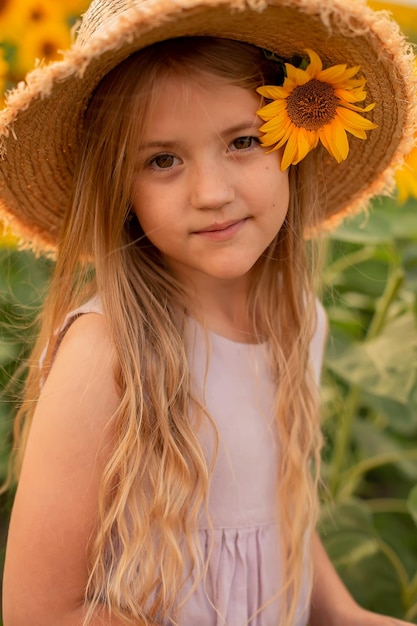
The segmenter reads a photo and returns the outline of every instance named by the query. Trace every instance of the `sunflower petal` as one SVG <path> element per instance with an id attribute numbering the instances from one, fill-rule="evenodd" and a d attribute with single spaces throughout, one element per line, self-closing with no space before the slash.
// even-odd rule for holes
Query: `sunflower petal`
<path id="1" fill-rule="evenodd" d="M 289 139 L 289 138 L 291 134 L 291 128 L 290 131 L 284 136 L 283 136 L 281 140 L 276 144 L 275 149 L 279 149 L 285 145 Z"/>
<path id="2" fill-rule="evenodd" d="M 341 121 L 336 117 L 331 123 L 323 127 L 319 132 L 321 141 L 328 151 L 336 160 L 339 163 L 347 158 L 349 150 L 349 145 L 345 129 Z M 325 141 L 322 140 L 324 135 Z"/>
<path id="3" fill-rule="evenodd" d="M 306 70 L 310 78 L 317 78 L 317 76 L 322 70 L 322 62 L 319 56 L 316 52 L 311 49 L 306 48 L 305 50 L 309 57 L 310 63 Z"/>
<path id="4" fill-rule="evenodd" d="M 344 88 L 335 88 L 335 94 L 340 100 L 352 103 L 360 102 L 366 99 L 367 93 L 364 91 L 355 89 L 353 90 L 348 90 Z"/>
<path id="5" fill-rule="evenodd" d="M 311 80 L 311 76 L 304 70 L 297 68 L 287 62 L 285 65 L 288 79 L 293 82 L 297 85 L 302 85 L 306 83 Z M 285 87 L 285 85 L 286 81 L 283 83 Z"/>
<path id="6" fill-rule="evenodd" d="M 344 108 L 361 113 L 365 113 L 370 111 L 374 109 L 375 105 L 375 103 L 370 104 L 365 107 L 359 107 L 347 102 L 343 102 L 342 104 Z"/>
<path id="7" fill-rule="evenodd" d="M 344 83 L 346 79 L 346 68 L 347 68 L 346 64 L 341 64 L 333 66 L 321 71 L 317 78 L 319 80 L 330 83 L 333 85 L 338 82 L 342 81 Z"/>
<path id="8" fill-rule="evenodd" d="M 263 146 L 269 146 L 275 143 L 280 147 L 287 141 L 294 127 L 292 123 L 289 120 L 286 125 L 279 128 L 275 128 L 270 130 L 264 131 L 264 127 L 261 127 L 260 131 L 265 133 L 261 138 L 261 142 Z"/>
<path id="9" fill-rule="evenodd" d="M 344 84 L 350 79 L 352 79 L 358 72 L 361 66 L 354 66 L 350 68 L 347 68 L 346 64 L 340 64 L 328 68 L 320 72 L 320 75 L 317 76 L 318 79 L 331 84 L 334 85 L 339 83 Z"/>
<path id="10" fill-rule="evenodd" d="M 289 128 L 287 132 L 283 135 L 279 142 L 274 145 L 275 141 L 271 140 L 267 142 L 264 143 L 263 138 L 262 141 L 262 147 L 268 147 L 272 145 L 273 147 L 269 150 L 267 151 L 267 155 L 268 154 L 281 148 L 286 144 L 291 134 L 292 128 Z"/>
<path id="11" fill-rule="evenodd" d="M 294 164 L 304 159 L 307 154 L 317 145 L 316 137 L 316 133 L 314 131 L 310 131 L 303 129 L 299 129 L 297 133 L 298 149 L 297 160 Z"/>
<path id="12" fill-rule="evenodd" d="M 339 120 L 336 116 L 332 123 L 333 127 L 333 140 L 332 145 L 336 153 L 337 150 L 340 160 L 344 160 L 347 158 L 349 151 L 349 145 L 347 136 L 346 131 L 342 123 Z"/>
<path id="13" fill-rule="evenodd" d="M 373 129 L 377 127 L 373 122 L 353 111 L 342 107 L 338 107 L 336 113 L 336 114 L 349 132 L 353 132 L 351 129 L 365 130 L 369 130 Z"/>
<path id="14" fill-rule="evenodd" d="M 331 133 L 329 128 L 329 124 L 318 131 L 317 135 L 318 133 L 319 140 L 327 151 L 328 153 L 332 155 L 331 140 L 332 140 Z"/>
<path id="15" fill-rule="evenodd" d="M 283 87 L 270 85 L 266 85 L 256 88 L 257 93 L 263 96 L 268 99 L 274 100 L 281 99 L 285 99 L 290 93 L 285 89 Z"/>
<path id="16" fill-rule="evenodd" d="M 364 88 L 366 84 L 366 80 L 362 77 L 362 78 L 351 79 L 335 84 L 335 87 L 340 87 L 340 86 L 344 87 L 349 90 L 358 88 L 362 89 Z"/>
<path id="17" fill-rule="evenodd" d="M 265 133 L 274 133 L 278 135 L 282 134 L 286 131 L 288 127 L 292 125 L 292 123 L 288 116 L 281 116 L 267 121 L 259 128 L 260 132 Z"/>
<path id="18" fill-rule="evenodd" d="M 281 170 L 286 170 L 291 164 L 295 164 L 297 162 L 298 146 L 296 135 L 296 133 L 290 134 L 290 136 L 286 144 L 283 154 L 281 164 Z"/>
<path id="19" fill-rule="evenodd" d="M 285 115 L 287 105 L 286 100 L 276 100 L 266 105 L 257 111 L 257 115 L 262 119 L 266 121 L 274 118 L 275 117 L 279 117 Z"/>

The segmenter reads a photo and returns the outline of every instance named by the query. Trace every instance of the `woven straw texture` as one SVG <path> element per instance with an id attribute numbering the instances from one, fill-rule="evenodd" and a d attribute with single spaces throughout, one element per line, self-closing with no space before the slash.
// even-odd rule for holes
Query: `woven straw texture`
<path id="1" fill-rule="evenodd" d="M 340 63 L 359 65 L 366 80 L 367 102 L 376 102 L 374 110 L 365 115 L 379 126 L 363 141 L 349 135 L 350 150 L 348 159 L 340 164 L 323 152 L 320 176 L 321 201 L 325 207 L 326 225 L 333 226 L 345 215 L 363 209 L 374 195 L 392 191 L 394 171 L 410 148 L 416 128 L 416 84 L 413 69 L 413 52 L 400 33 L 396 24 L 383 12 L 374 13 L 360 0 L 243 0 L 108 0 L 94 1 L 85 15 L 76 40 L 60 61 L 45 67 L 37 67 L 7 98 L 6 107 L 0 114 L 0 216 L 26 244 L 38 251 L 54 250 L 58 242 L 63 217 L 71 198 L 74 166 L 77 156 L 80 135 L 83 129 L 83 115 L 93 90 L 104 75 L 133 52 L 158 41 L 180 36 L 215 36 L 245 41 L 272 50 L 287 58 L 308 48 L 315 50 L 323 60 L 324 67 Z"/>

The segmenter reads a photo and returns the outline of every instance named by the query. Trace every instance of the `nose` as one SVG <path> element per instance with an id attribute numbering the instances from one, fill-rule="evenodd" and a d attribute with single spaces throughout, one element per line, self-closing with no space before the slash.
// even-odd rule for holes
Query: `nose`
<path id="1" fill-rule="evenodd" d="M 228 170 L 227 165 L 216 159 L 211 159 L 194 167 L 191 178 L 191 203 L 193 207 L 202 210 L 213 210 L 222 208 L 225 205 L 233 201 L 235 197 L 235 189 L 231 174 Z"/>

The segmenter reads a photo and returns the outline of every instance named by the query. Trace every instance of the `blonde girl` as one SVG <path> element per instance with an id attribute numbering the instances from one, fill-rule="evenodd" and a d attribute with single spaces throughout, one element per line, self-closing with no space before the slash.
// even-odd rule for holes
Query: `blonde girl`
<path id="1" fill-rule="evenodd" d="M 226 625 L 231 626 L 385 626 L 404 623 L 365 612 L 353 601 L 327 558 L 315 531 L 321 442 L 316 393 L 326 333 L 325 317 L 315 297 L 318 232 L 387 188 L 410 143 L 415 127 L 411 54 L 393 22 L 362 4 L 290 0 L 275 3 L 138 1 L 94 1 L 82 22 L 77 40 L 61 62 L 36 69 L 10 97 L 1 118 L 0 194 L 4 214 L 29 246 L 56 255 L 56 266 L 16 428 L 14 466 L 19 482 L 9 533 L 4 580 L 4 626 Z"/>

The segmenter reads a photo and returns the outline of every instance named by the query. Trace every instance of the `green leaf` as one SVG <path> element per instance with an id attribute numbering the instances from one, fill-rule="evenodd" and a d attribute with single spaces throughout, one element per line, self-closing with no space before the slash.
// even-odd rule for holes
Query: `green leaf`
<path id="1" fill-rule="evenodd" d="M 413 481 L 417 481 L 417 462 L 412 460 L 405 459 L 401 461 L 401 454 L 405 452 L 410 447 L 406 445 L 407 441 L 402 441 L 398 438 L 394 437 L 386 428 L 379 427 L 375 424 L 367 420 L 356 420 L 353 429 L 353 435 L 359 454 L 362 459 L 371 459 L 385 454 L 398 453 L 400 461 L 396 462 L 396 466 L 406 478 Z"/>
<path id="2" fill-rule="evenodd" d="M 405 272 L 405 283 L 406 287 L 415 293 L 417 292 L 417 245 L 413 245 L 406 248 L 403 255 L 403 264 Z"/>
<path id="3" fill-rule="evenodd" d="M 393 235 L 392 236 L 391 220 L 381 212 L 371 211 L 368 215 L 360 214 L 351 218 L 347 218 L 336 231 L 329 235 L 333 239 L 350 242 L 366 244 L 385 243 L 392 241 Z"/>
<path id="4" fill-rule="evenodd" d="M 417 485 L 415 485 L 410 492 L 409 496 L 407 500 L 407 506 L 410 512 L 410 514 L 417 526 Z"/>
<path id="5" fill-rule="evenodd" d="M 409 396 L 408 400 L 406 404 L 399 402 L 392 398 L 376 396 L 366 392 L 363 396 L 364 404 L 370 407 L 376 414 L 384 417 L 391 430 L 405 437 L 417 437 L 417 402 L 416 389 L 413 389 Z M 384 422 L 384 426 L 388 425 Z"/>
<path id="6" fill-rule="evenodd" d="M 417 386 L 417 335 L 413 313 L 407 313 L 390 322 L 384 329 L 381 335 L 372 340 L 352 343 L 345 350 L 340 351 L 330 344 L 325 361 L 327 366 L 345 381 L 360 388 L 369 393 L 381 397 L 385 397 L 408 406 L 410 396 Z"/>
<path id="7" fill-rule="evenodd" d="M 399 617 L 404 617 L 404 610 L 401 599 L 403 591 L 397 569 L 394 564 L 381 549 L 385 546 L 376 530 L 373 522 L 373 518 L 365 502 L 355 499 L 332 504 L 324 507 L 319 526 L 320 533 L 327 552 L 334 563 L 339 574 L 355 598 L 364 606 L 375 611 Z"/>
<path id="8" fill-rule="evenodd" d="M 5 341 L 0 341 L 0 366 L 4 366 L 11 361 L 17 357 L 19 351 L 18 346 L 4 342 Z"/>
<path id="9" fill-rule="evenodd" d="M 417 239 L 417 209 L 415 200 L 412 200 L 402 206 L 398 205 L 395 200 L 388 198 L 378 200 L 366 215 L 362 213 L 347 219 L 333 232 L 329 236 L 334 240 L 356 243 L 369 244 L 379 244 L 392 242 L 396 239 Z"/>
<path id="10" fill-rule="evenodd" d="M 355 498 L 351 498 L 342 502 L 332 502 L 322 506 L 319 527 L 323 536 L 329 537 L 340 532 L 341 529 L 360 533 L 373 534 L 373 524 L 372 515 L 365 502 Z"/>

